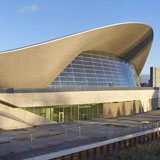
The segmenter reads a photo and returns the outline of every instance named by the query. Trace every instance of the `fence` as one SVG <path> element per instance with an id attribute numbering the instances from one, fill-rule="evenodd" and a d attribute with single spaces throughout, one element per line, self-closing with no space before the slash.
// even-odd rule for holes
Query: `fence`
<path id="1" fill-rule="evenodd" d="M 19 135 L 15 135 L 10 137 L 6 137 L 2 139 L 0 139 L 0 150 L 3 148 L 13 148 L 13 146 L 17 146 L 18 144 L 21 146 L 21 150 L 28 150 L 28 148 L 32 149 L 33 148 L 42 148 L 47 146 L 52 145 L 62 144 L 66 142 L 71 142 L 79 140 L 92 139 L 96 139 L 96 140 L 100 138 L 104 140 L 107 140 L 127 135 L 134 133 L 139 133 L 137 132 L 145 131 L 151 129 L 158 128 L 160 123 L 158 121 L 157 123 L 145 124 L 140 125 L 135 127 L 119 128 L 110 128 L 106 127 L 106 128 L 94 125 L 82 126 L 72 127 L 63 129 L 58 132 L 52 131 L 46 132 L 34 133 Z"/>

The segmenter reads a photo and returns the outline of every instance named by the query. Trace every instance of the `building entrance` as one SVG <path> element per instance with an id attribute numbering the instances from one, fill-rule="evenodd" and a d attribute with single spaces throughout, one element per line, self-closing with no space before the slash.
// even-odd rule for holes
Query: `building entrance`
<path id="1" fill-rule="evenodd" d="M 72 105 L 56 106 L 32 107 L 30 107 L 24 109 L 34 113 L 44 117 L 50 120 L 52 120 L 57 122 L 61 122 L 77 121 L 92 120 L 96 119 L 103 118 L 103 104 L 80 104 L 76 105 Z"/>
<path id="2" fill-rule="evenodd" d="M 79 107 L 79 120 L 91 120 L 91 116 L 92 118 L 91 113 L 91 106 L 82 106 L 84 107 Z"/>
<path id="3" fill-rule="evenodd" d="M 64 112 L 59 112 L 59 123 L 63 123 L 64 121 Z"/>

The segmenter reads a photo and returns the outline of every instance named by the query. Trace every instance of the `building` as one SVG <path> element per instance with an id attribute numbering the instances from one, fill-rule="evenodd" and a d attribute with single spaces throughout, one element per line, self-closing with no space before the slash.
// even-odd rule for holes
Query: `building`
<path id="1" fill-rule="evenodd" d="M 142 74 L 141 76 L 140 74 L 141 84 L 140 82 L 141 86 L 142 87 L 149 87 L 150 85 L 150 75 L 148 74 Z"/>
<path id="2" fill-rule="evenodd" d="M 150 86 L 155 87 L 160 87 L 160 67 L 156 66 L 158 67 L 151 67 L 150 70 Z"/>
<path id="3" fill-rule="evenodd" d="M 0 89 L 0 99 L 1 105 L 0 110 L 9 114 L 8 116 L 15 116 L 13 120 L 15 121 L 18 115 L 19 122 L 28 125 L 37 125 L 46 123 L 70 121 L 89 120 L 100 118 L 110 117 L 138 113 L 144 111 L 150 110 L 159 105 L 159 90 L 153 89 L 145 90 L 140 88 L 140 81 L 139 76 L 143 68 L 151 47 L 153 39 L 153 32 L 151 27 L 147 25 L 139 23 L 125 23 L 95 29 L 71 35 L 35 45 L 0 53 L 0 87 L 5 89 Z M 7 128 L 9 122 L 1 128 Z M 16 127 L 22 124 L 13 123 Z"/>

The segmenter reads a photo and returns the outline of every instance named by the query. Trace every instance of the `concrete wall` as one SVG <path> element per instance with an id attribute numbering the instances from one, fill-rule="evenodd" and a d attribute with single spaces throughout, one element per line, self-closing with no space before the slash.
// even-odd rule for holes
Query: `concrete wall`
<path id="1" fill-rule="evenodd" d="M 49 124 L 54 123 L 54 122 L 44 118 L 38 115 L 24 110 L 20 108 L 14 108 L 6 106 L 7 105 L 0 104 L 0 129 L 15 129 L 20 128 L 33 127 L 35 125 Z"/>
<path id="2" fill-rule="evenodd" d="M 151 109 L 157 109 L 157 105 L 159 109 L 160 107 L 159 103 L 160 105 L 160 98 L 151 98 L 153 99 L 149 99 L 149 104 Z"/>
<path id="3" fill-rule="evenodd" d="M 150 104 L 150 100 L 156 98 L 160 98 L 159 89 L 134 89 L 126 90 L 122 89 L 124 90 L 115 90 L 95 91 L 84 91 L 64 92 L 55 92 L 35 93 L 0 93 L 0 100 L 1 100 L 14 105 L 18 107 L 31 107 L 60 105 L 64 105 L 83 104 L 100 103 L 117 102 L 128 101 L 139 100 L 141 103 L 144 111 L 147 111 L 152 110 L 152 106 Z M 160 101 L 158 101 L 156 107 L 160 106 Z"/>
<path id="4" fill-rule="evenodd" d="M 19 122 L 13 119 L 7 118 L 9 117 L 5 117 L 1 115 L 0 116 L 0 129 L 7 130 L 14 129 L 18 129 L 31 127 L 31 126 L 21 122 Z"/>
<path id="5" fill-rule="evenodd" d="M 133 101 L 128 101 L 112 103 L 104 103 L 103 106 L 103 117 L 105 118 L 118 117 L 116 116 L 132 115 L 138 113 L 144 112 L 144 108 L 141 102 L 141 100 L 135 100 Z M 149 110 L 152 110 L 157 109 L 160 103 L 160 98 L 152 98 L 154 99 L 149 99 L 148 102 L 149 103 L 148 106 Z"/>
<path id="6" fill-rule="evenodd" d="M 94 91 L 85 91 L 63 92 L 57 92 L 35 93 L 0 93 L 0 102 L 6 102 L 15 106 L 20 107 L 30 107 L 47 106 L 64 105 L 83 104 L 100 103 L 104 103 L 104 118 L 119 116 L 124 115 L 128 115 L 141 112 L 145 112 L 160 107 L 160 100 L 159 89 L 124 89 L 122 90 L 116 90 Z M 3 126 L 8 126 L 8 128 L 18 127 L 27 127 L 35 125 L 54 123 L 44 118 L 32 113 L 19 108 L 14 108 L 1 104 L 0 107 L 0 113 L 2 114 L 5 112 L 9 119 L 6 120 L 7 117 L 1 116 L 0 128 L 3 128 Z M 12 125 L 14 120 L 16 125 Z"/>
<path id="7" fill-rule="evenodd" d="M 105 118 L 118 117 L 116 116 L 132 115 L 138 113 L 144 112 L 142 105 L 140 101 L 141 100 L 137 100 L 135 101 L 120 102 L 114 103 L 104 103 L 103 106 L 103 117 Z"/>

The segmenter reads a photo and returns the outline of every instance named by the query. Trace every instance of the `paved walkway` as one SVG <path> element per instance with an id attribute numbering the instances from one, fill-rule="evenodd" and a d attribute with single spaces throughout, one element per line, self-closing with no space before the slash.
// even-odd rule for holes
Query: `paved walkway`
<path id="1" fill-rule="evenodd" d="M 0 131 L 0 159 L 6 160 L 17 159 L 22 159 L 47 153 L 54 152 L 68 148 L 73 148 L 71 147 L 87 144 L 105 140 L 111 138 L 112 138 L 113 134 L 122 135 L 127 133 L 125 132 L 132 130 L 137 126 L 144 127 L 142 123 L 151 123 L 160 121 L 160 110 L 155 110 L 150 112 L 129 116 L 120 117 L 109 119 L 103 119 L 95 121 L 72 122 L 68 123 L 54 124 L 34 127 L 34 128 L 23 129 L 7 131 Z"/>

